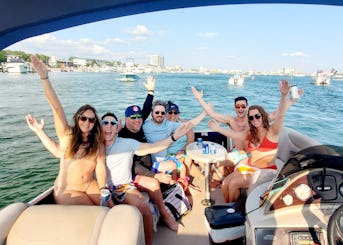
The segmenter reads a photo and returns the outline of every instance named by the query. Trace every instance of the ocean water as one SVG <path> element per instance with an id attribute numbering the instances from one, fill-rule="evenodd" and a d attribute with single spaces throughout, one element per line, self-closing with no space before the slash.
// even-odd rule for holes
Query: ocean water
<path id="1" fill-rule="evenodd" d="M 311 77 L 255 76 L 254 81 L 247 77 L 243 87 L 230 87 L 227 82 L 229 75 L 172 74 L 154 74 L 156 80 L 155 99 L 170 100 L 179 105 L 182 118 L 187 119 L 193 118 L 201 112 L 201 108 L 191 92 L 192 85 L 204 91 L 204 100 L 214 102 L 215 110 L 221 113 L 234 115 L 233 99 L 238 96 L 248 97 L 249 105 L 260 104 L 269 112 L 274 111 L 278 106 L 280 95 L 278 88 L 278 83 L 281 78 L 289 79 L 292 83 L 305 90 L 304 96 L 287 112 L 284 125 L 306 134 L 324 144 L 343 145 L 343 131 L 340 120 L 343 115 L 343 82 L 332 80 L 330 86 L 314 86 L 311 82 Z M 16 75 L 0 73 L 0 208 L 13 202 L 28 201 L 52 185 L 58 170 L 58 161 L 47 152 L 33 132 L 28 128 L 24 117 L 30 112 L 39 119 L 44 118 L 47 132 L 56 139 L 54 130 L 51 110 L 44 95 L 41 83 L 36 74 L 28 74 Z M 127 106 L 133 104 L 143 105 L 146 94 L 146 90 L 143 84 L 145 80 L 143 74 L 140 81 L 129 83 L 118 82 L 119 75 L 115 73 L 50 73 L 51 81 L 65 109 L 69 121 L 80 106 L 87 103 L 96 107 L 100 116 L 109 111 L 113 111 L 119 118 L 124 118 L 124 111 Z M 208 116 L 194 130 L 207 130 Z"/>

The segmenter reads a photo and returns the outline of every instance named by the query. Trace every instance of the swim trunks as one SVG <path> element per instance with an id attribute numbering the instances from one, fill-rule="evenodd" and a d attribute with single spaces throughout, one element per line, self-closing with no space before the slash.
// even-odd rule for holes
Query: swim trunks
<path id="1" fill-rule="evenodd" d="M 128 184 L 124 184 L 115 186 L 113 185 L 109 185 L 109 189 L 112 195 L 112 196 L 116 202 L 121 203 L 123 202 L 128 191 L 131 190 L 136 189 L 136 185 L 135 187 L 134 183 L 126 183 Z"/>

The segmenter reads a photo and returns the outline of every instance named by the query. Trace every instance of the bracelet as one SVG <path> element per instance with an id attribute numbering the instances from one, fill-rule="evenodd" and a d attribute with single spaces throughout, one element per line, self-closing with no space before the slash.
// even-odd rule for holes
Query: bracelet
<path id="1" fill-rule="evenodd" d="M 98 189 L 100 190 L 100 191 L 104 189 L 109 189 L 105 186 Z"/>
<path id="2" fill-rule="evenodd" d="M 170 135 L 172 140 L 173 141 L 175 142 L 177 140 L 174 138 L 174 134 L 173 133 Z"/>
<path id="3" fill-rule="evenodd" d="M 39 79 L 44 80 L 48 80 L 49 78 L 47 75 L 46 77 L 42 77 Z"/>

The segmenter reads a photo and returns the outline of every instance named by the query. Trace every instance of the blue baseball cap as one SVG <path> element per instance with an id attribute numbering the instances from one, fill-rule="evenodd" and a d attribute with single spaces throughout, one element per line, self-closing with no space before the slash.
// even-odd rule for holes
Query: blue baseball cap
<path id="1" fill-rule="evenodd" d="M 166 106 L 166 112 L 172 111 L 173 110 L 177 112 L 178 113 L 180 113 L 178 106 L 176 104 L 168 102 L 168 104 Z"/>
<path id="2" fill-rule="evenodd" d="M 132 105 L 132 106 L 127 107 L 125 111 L 125 115 L 126 117 L 130 117 L 132 115 L 140 114 L 141 116 L 142 112 L 140 107 L 136 105 Z"/>

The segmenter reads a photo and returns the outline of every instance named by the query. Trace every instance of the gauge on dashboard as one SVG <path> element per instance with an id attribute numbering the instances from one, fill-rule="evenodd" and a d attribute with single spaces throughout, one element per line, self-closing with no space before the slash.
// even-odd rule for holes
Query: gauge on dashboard
<path id="1" fill-rule="evenodd" d="M 296 198 L 302 201 L 305 201 L 311 197 L 312 193 L 312 191 L 310 187 L 306 184 L 299 184 L 299 185 L 295 187 L 294 191 Z"/>
<path id="2" fill-rule="evenodd" d="M 282 198 L 283 203 L 287 206 L 289 206 L 293 204 L 293 197 L 289 194 L 288 194 L 283 197 Z"/>

